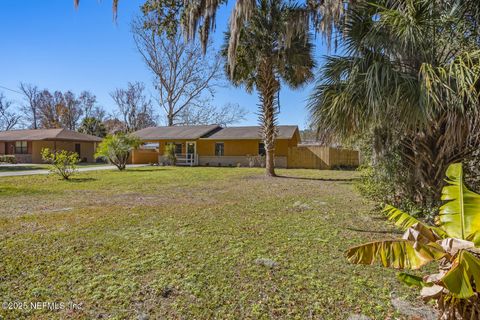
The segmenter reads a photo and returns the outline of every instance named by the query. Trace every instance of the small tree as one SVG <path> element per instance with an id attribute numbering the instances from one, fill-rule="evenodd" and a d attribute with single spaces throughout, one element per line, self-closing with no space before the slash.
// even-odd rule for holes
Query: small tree
<path id="1" fill-rule="evenodd" d="M 124 170 L 131 152 L 131 150 L 139 146 L 141 142 L 138 138 L 129 134 L 120 133 L 112 135 L 108 135 L 99 145 L 96 152 L 95 157 L 103 157 L 107 158 L 110 163 L 114 165 L 120 170 Z"/>
<path id="2" fill-rule="evenodd" d="M 44 148 L 41 153 L 42 159 L 46 162 L 51 164 L 49 170 L 54 173 L 60 176 L 65 180 L 69 180 L 70 176 L 76 173 L 77 169 L 77 165 L 80 161 L 79 156 L 76 152 L 70 152 L 65 150 L 57 151 L 52 151 L 48 148 Z"/>
<path id="3" fill-rule="evenodd" d="M 169 145 L 168 143 L 165 147 L 164 157 L 168 160 L 169 164 L 174 165 L 176 164 L 175 145 L 171 143 Z"/>

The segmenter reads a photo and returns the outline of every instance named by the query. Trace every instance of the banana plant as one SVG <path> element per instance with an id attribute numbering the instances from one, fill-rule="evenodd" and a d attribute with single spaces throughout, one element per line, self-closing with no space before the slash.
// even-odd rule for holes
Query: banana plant
<path id="1" fill-rule="evenodd" d="M 443 189 L 441 199 L 445 201 L 433 226 L 429 225 L 402 211 L 389 205 L 383 210 L 389 220 L 393 221 L 395 225 L 404 231 L 402 239 L 377 241 L 350 248 L 345 254 L 349 262 L 357 264 L 372 264 L 379 263 L 386 267 L 415 270 L 433 262 L 438 262 L 439 268 L 437 273 L 426 275 L 422 277 L 403 272 L 398 275 L 399 279 L 408 285 L 421 287 L 421 296 L 426 300 L 435 300 L 440 313 L 440 319 L 452 320 L 457 319 L 480 319 L 480 195 L 468 189 L 463 182 L 463 173 L 462 164 L 456 163 L 449 166 L 446 172 L 447 184 Z"/>

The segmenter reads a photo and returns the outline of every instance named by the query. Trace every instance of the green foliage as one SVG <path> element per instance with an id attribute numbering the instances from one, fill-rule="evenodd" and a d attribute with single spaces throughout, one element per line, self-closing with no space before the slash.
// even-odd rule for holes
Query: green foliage
<path id="1" fill-rule="evenodd" d="M 480 289 L 480 195 L 471 191 L 464 185 L 462 164 L 451 164 L 447 170 L 447 184 L 443 189 L 442 200 L 447 201 L 441 208 L 436 227 L 422 222 L 406 213 L 391 206 L 387 206 L 385 210 L 386 216 L 405 232 L 402 239 L 377 241 L 351 248 L 346 253 L 348 260 L 353 263 L 364 264 L 373 264 L 379 261 L 383 266 L 401 269 L 417 269 L 436 260 L 439 264 L 439 272 L 422 279 L 406 274 L 399 275 L 400 279 L 410 285 L 416 285 L 422 287 L 422 296 L 427 299 L 436 299 L 445 319 L 457 319 L 454 314 L 459 313 L 463 319 L 472 319 L 479 314 L 479 307 L 478 296 Z"/>
<path id="2" fill-rule="evenodd" d="M 165 145 L 164 157 L 167 159 L 170 165 L 176 165 L 177 157 L 176 159 L 175 150 L 175 145 L 172 143 L 170 143 Z"/>
<path id="3" fill-rule="evenodd" d="M 76 173 L 77 169 L 77 165 L 80 161 L 79 156 L 76 152 L 70 152 L 65 150 L 55 151 L 51 151 L 48 147 L 41 150 L 41 154 L 43 161 L 50 164 L 49 170 L 54 173 L 60 176 L 65 180 L 69 180 L 72 175 Z"/>
<path id="4" fill-rule="evenodd" d="M 118 133 L 119 134 L 109 135 L 103 139 L 103 140 L 99 145 L 96 152 L 95 157 L 103 157 L 107 159 L 110 163 L 114 165 L 120 170 L 124 170 L 125 168 L 132 149 L 137 148 L 142 142 L 136 137 L 130 134 Z"/>
<path id="5" fill-rule="evenodd" d="M 340 29 L 343 52 L 337 56 L 329 56 L 321 69 L 318 82 L 309 104 L 314 124 L 321 130 L 334 133 L 342 138 L 362 134 L 368 136 L 371 146 L 375 179 L 383 184 L 391 182 L 395 193 L 381 185 L 379 196 L 390 203 L 395 203 L 397 199 L 403 198 L 422 207 L 435 206 L 444 183 L 442 177 L 448 165 L 454 162 L 463 162 L 480 144 L 480 131 L 475 129 L 480 123 L 477 111 L 479 102 L 480 56 L 478 19 L 479 15 L 478 2 L 462 1 L 455 5 L 448 1 L 435 2 L 423 0 L 401 1 L 376 0 L 349 2 L 344 23 Z M 375 187 L 375 181 L 371 181 L 370 187 Z M 390 169 L 392 161 L 396 168 Z"/>
<path id="6" fill-rule="evenodd" d="M 16 164 L 15 163 L 17 162 L 16 159 L 15 155 L 0 155 L 0 163 Z"/>
<path id="7" fill-rule="evenodd" d="M 101 138 L 105 137 L 107 134 L 107 130 L 105 126 L 101 120 L 97 118 L 93 117 L 87 117 L 83 119 L 78 131 L 82 133 L 87 134 L 93 135 Z"/>

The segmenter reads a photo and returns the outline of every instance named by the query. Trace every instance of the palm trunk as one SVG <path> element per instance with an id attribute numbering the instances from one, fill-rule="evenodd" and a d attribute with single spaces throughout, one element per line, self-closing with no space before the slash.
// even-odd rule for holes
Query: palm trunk
<path id="1" fill-rule="evenodd" d="M 258 81 L 257 85 L 260 93 L 261 105 L 261 113 L 260 117 L 261 119 L 262 133 L 266 155 L 266 175 L 272 177 L 276 176 L 274 165 L 274 157 L 276 134 L 276 123 L 275 100 L 275 95 L 279 88 L 279 84 L 274 75 L 273 70 L 273 63 L 269 58 L 263 60 L 259 67 Z"/>

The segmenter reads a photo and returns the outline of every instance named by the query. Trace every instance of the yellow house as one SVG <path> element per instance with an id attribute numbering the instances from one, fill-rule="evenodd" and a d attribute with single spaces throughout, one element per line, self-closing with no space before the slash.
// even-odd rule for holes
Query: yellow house
<path id="1" fill-rule="evenodd" d="M 265 151 L 261 136 L 260 127 L 256 126 L 223 128 L 217 125 L 198 126 L 149 127 L 133 133 L 145 143 L 141 149 L 136 150 L 132 153 L 131 162 L 135 164 L 144 163 L 164 163 L 167 161 L 163 156 L 166 144 L 174 144 L 176 148 L 177 164 L 185 165 L 220 166 L 259 166 L 263 165 Z M 277 167 L 287 167 L 288 147 L 296 146 L 300 140 L 298 126 L 278 126 L 277 138 L 275 152 L 275 163 Z"/>
<path id="2" fill-rule="evenodd" d="M 65 150 L 78 153 L 82 162 L 95 162 L 94 155 L 96 149 L 96 145 L 102 140 L 95 136 L 80 133 L 62 128 L 57 129 L 45 129 L 23 130 L 12 130 L 0 132 L 0 155 L 15 155 L 16 161 L 20 163 L 42 163 L 41 152 L 43 148 L 48 148 L 52 150 Z"/>

